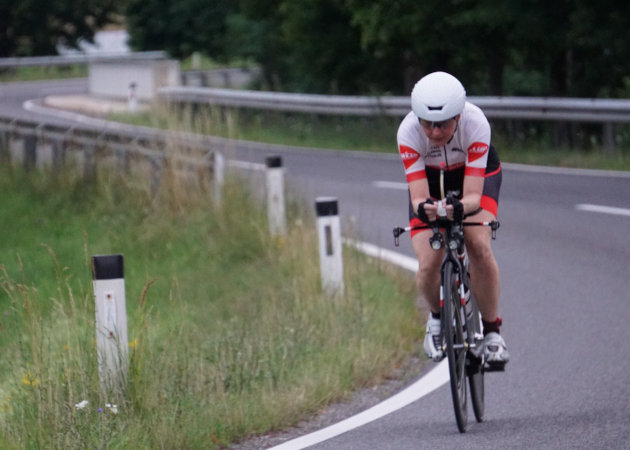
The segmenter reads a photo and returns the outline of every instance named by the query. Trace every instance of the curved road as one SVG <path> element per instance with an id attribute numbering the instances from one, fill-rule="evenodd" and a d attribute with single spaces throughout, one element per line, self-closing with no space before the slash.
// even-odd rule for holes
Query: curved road
<path id="1" fill-rule="evenodd" d="M 501 312 L 505 322 L 502 330 L 513 358 L 504 374 L 489 374 L 486 378 L 486 419 L 478 425 L 470 412 L 468 433 L 460 435 L 455 425 L 448 385 L 383 418 L 309 448 L 314 450 L 395 449 L 446 449 L 460 447 L 468 449 L 630 449 L 630 300 L 627 282 L 630 278 L 630 177 L 531 172 L 505 164 L 499 211 L 500 229 L 493 246 L 503 278 Z M 283 155 L 290 185 L 309 200 L 322 195 L 339 197 L 342 220 L 359 239 L 412 256 L 409 238 L 402 239 L 400 248 L 393 247 L 392 227 L 406 224 L 407 202 L 402 165 L 396 155 L 371 155 L 318 150 L 277 148 L 273 152 Z M 35 117 L 21 109 L 22 101 L 51 94 L 87 92 L 86 80 L 0 85 L 0 113 Z M 238 150 L 227 158 L 262 163 L 269 152 Z M 593 205 L 618 208 L 593 213 L 589 205 Z"/>

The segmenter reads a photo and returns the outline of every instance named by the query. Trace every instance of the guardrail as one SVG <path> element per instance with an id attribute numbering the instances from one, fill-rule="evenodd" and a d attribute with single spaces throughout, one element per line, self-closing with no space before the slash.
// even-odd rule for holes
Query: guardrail
<path id="1" fill-rule="evenodd" d="M 110 167 L 127 172 L 131 170 L 134 163 L 144 164 L 149 173 L 151 190 L 154 194 L 159 187 L 168 161 L 178 175 L 186 177 L 196 176 L 201 183 L 205 177 L 210 180 L 212 194 L 216 202 L 220 202 L 224 175 L 225 162 L 222 154 L 214 149 L 209 149 L 206 142 L 201 139 L 192 139 L 188 136 L 181 138 L 156 130 L 156 133 L 141 134 L 122 129 L 116 130 L 98 130 L 87 127 L 71 127 L 0 117 L 0 161 L 17 161 L 22 163 L 26 171 L 49 166 L 53 170 L 60 170 L 67 162 L 69 152 L 73 155 L 76 165 L 81 169 L 83 179 L 88 182 L 95 179 L 101 162 L 110 161 Z"/>
<path id="2" fill-rule="evenodd" d="M 195 87 L 164 87 L 159 90 L 159 94 L 165 101 L 172 102 L 206 104 L 297 112 L 305 112 L 336 115 L 375 115 L 404 116 L 411 111 L 410 97 L 388 96 L 375 97 L 363 96 L 345 96 L 298 94 Z M 531 97 L 491 97 L 469 96 L 468 101 L 480 107 L 489 118 L 597 122 L 630 122 L 630 100 L 608 99 L 551 98 Z"/>
<path id="3" fill-rule="evenodd" d="M 405 116 L 411 110 L 410 97 L 388 96 L 338 96 L 251 91 L 196 87 L 164 87 L 159 90 L 159 96 L 168 103 L 208 104 L 234 107 L 334 115 L 385 116 Z M 489 119 L 535 120 L 573 122 L 599 122 L 604 124 L 603 135 L 604 148 L 611 151 L 616 147 L 615 123 L 630 123 L 630 100 L 618 99 L 545 98 L 539 97 L 491 97 L 469 96 L 468 101 L 480 107 Z"/>
<path id="4" fill-rule="evenodd" d="M 146 52 L 116 53 L 90 54 L 84 54 L 57 56 L 25 57 L 0 58 L 0 69 L 38 66 L 42 67 L 63 66 L 70 66 L 80 64 L 88 64 L 95 61 L 124 61 L 131 60 L 135 61 L 142 60 L 158 60 L 167 59 L 167 54 L 162 51 L 148 51 Z"/>
<path id="5" fill-rule="evenodd" d="M 408 97 L 371 97 L 298 94 L 213 88 L 191 87 L 165 87 L 158 90 L 160 97 L 168 102 L 208 104 L 259 109 L 339 115 L 378 115 L 405 116 L 410 110 L 410 101 Z"/>

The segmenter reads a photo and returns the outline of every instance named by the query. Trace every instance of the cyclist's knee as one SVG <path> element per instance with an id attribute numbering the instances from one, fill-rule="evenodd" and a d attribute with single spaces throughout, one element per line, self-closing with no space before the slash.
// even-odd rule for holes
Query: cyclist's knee
<path id="1" fill-rule="evenodd" d="M 419 286 L 423 286 L 439 277 L 439 273 L 440 265 L 436 264 L 431 265 L 429 264 L 423 264 L 421 263 L 417 272 L 416 273 L 416 281 Z"/>
<path id="2" fill-rule="evenodd" d="M 479 261 L 494 259 L 493 253 L 491 247 L 489 238 L 485 236 L 481 235 L 477 235 L 473 236 L 467 236 L 466 241 L 466 245 L 470 259 Z"/>

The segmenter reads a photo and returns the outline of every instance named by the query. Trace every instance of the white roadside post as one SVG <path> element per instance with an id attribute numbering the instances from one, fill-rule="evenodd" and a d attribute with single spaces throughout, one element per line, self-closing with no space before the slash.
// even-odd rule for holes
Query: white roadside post
<path id="1" fill-rule="evenodd" d="M 212 192 L 213 200 L 217 206 L 221 205 L 222 201 L 222 195 L 223 189 L 225 182 L 225 159 L 222 153 L 215 151 L 213 152 L 212 181 Z"/>
<path id="2" fill-rule="evenodd" d="M 201 68 L 201 55 L 198 51 L 194 52 L 193 51 L 191 65 L 192 70 L 200 70 Z"/>
<path id="3" fill-rule="evenodd" d="M 98 255 L 92 257 L 93 279 L 96 307 L 96 328 L 100 385 L 103 390 L 113 389 L 117 391 L 122 390 L 126 381 L 128 361 L 128 344 L 123 255 Z"/>
<path id="4" fill-rule="evenodd" d="M 342 295 L 344 291 L 343 262 L 342 255 L 342 245 L 340 227 L 340 221 L 338 213 L 338 203 L 337 198 L 331 197 L 318 197 L 315 204 L 317 216 L 317 225 L 319 240 L 320 266 L 322 279 L 322 287 L 325 292 L 330 295 Z"/>
<path id="5" fill-rule="evenodd" d="M 128 111 L 131 112 L 135 112 L 137 109 L 138 104 L 137 91 L 137 85 L 134 81 L 129 85 L 128 100 Z"/>
<path id="6" fill-rule="evenodd" d="M 270 156 L 266 158 L 266 175 L 267 197 L 268 219 L 270 234 L 273 236 L 285 236 L 287 231 L 285 207 L 284 192 L 284 170 L 282 166 L 282 160 L 281 156 Z"/>

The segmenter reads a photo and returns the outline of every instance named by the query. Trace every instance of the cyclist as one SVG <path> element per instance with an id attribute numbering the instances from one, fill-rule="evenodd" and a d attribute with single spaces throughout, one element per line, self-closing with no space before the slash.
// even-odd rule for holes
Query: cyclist
<path id="1" fill-rule="evenodd" d="M 481 110 L 467 101 L 464 86 L 453 76 L 444 72 L 434 72 L 420 79 L 413 89 L 411 97 L 412 111 L 403 119 L 397 134 L 398 144 L 409 187 L 409 213 L 411 226 L 421 226 L 437 219 L 440 196 L 439 170 L 444 167 L 444 191 L 453 193 L 454 199 L 445 208 L 448 219 L 459 221 L 465 215 L 475 215 L 469 221 L 491 221 L 496 219 L 502 174 L 498 155 L 490 140 L 491 134 L 489 123 Z M 503 364 L 510 359 L 499 329 L 502 322 L 498 314 L 500 287 L 499 270 L 490 246 L 491 231 L 489 227 L 466 227 L 464 231 L 469 258 L 472 288 L 481 311 L 484 331 L 484 354 L 488 363 Z M 411 231 L 412 244 L 419 261 L 419 269 L 416 275 L 420 296 L 428 305 L 431 311 L 428 321 L 424 345 L 427 355 L 435 361 L 443 359 L 439 298 L 441 261 L 444 257 L 444 250 L 434 251 L 429 245 L 432 229 Z"/>

